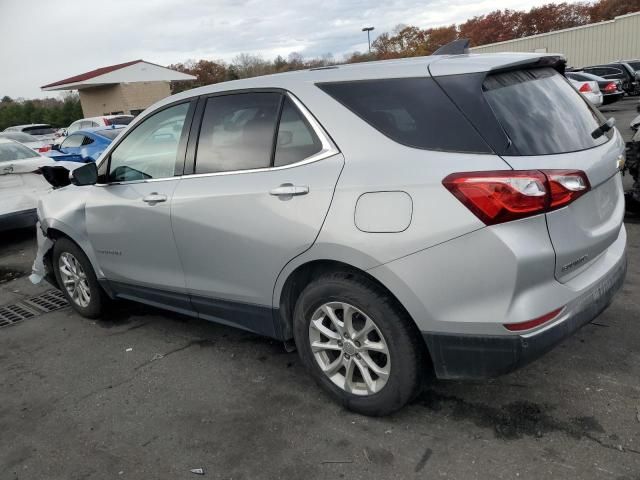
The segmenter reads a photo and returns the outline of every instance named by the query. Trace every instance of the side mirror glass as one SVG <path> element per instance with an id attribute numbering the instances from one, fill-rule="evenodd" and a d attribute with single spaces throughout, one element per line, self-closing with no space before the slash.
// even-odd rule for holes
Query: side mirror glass
<path id="1" fill-rule="evenodd" d="M 71 172 L 70 178 L 72 184 L 79 186 L 93 185 L 97 183 L 98 177 L 98 170 L 96 164 L 93 162 L 85 164 L 81 167 L 77 168 Z"/>

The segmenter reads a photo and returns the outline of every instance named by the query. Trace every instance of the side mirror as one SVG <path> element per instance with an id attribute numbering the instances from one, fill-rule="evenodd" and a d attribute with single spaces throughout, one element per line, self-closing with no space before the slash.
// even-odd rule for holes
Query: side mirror
<path id="1" fill-rule="evenodd" d="M 55 144 L 55 143 L 51 145 L 51 149 L 56 151 L 60 151 L 60 144 Z"/>
<path id="2" fill-rule="evenodd" d="M 97 183 L 98 177 L 98 170 L 96 164 L 93 162 L 84 165 L 72 171 L 70 175 L 70 179 L 72 184 L 79 186 L 93 185 Z"/>

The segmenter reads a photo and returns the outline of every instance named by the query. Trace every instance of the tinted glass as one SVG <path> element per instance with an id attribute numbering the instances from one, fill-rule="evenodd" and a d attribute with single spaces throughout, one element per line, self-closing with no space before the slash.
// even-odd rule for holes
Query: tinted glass
<path id="1" fill-rule="evenodd" d="M 489 153 L 490 149 L 435 82 L 430 78 L 404 78 L 400 79 L 371 80 L 352 82 L 328 83 L 317 85 L 323 90 L 348 108 L 379 131 L 399 143 L 416 148 L 447 151 Z"/>
<path id="2" fill-rule="evenodd" d="M 54 128 L 46 126 L 39 126 L 37 127 L 29 127 L 23 128 L 23 130 L 22 131 L 31 135 L 48 135 L 55 134 L 56 130 Z"/>
<path id="3" fill-rule="evenodd" d="M 36 152 L 18 143 L 13 142 L 9 143 L 0 143 L 0 162 L 11 161 L 32 158 L 40 156 Z"/>
<path id="4" fill-rule="evenodd" d="M 603 117 L 588 105 L 587 101 L 573 88 L 563 76 L 553 69 L 544 69 L 514 71 L 488 76 L 483 85 L 485 97 L 493 110 L 502 127 L 510 138 L 520 155 L 541 155 L 577 151 L 595 147 L 609 140 L 605 135 L 595 139 L 590 134 L 605 121 Z"/>
<path id="5" fill-rule="evenodd" d="M 81 134 L 73 134 L 75 135 L 70 135 L 62 142 L 61 147 L 62 149 L 67 148 L 75 148 L 81 146 L 83 141 L 85 137 Z"/>
<path id="6" fill-rule="evenodd" d="M 127 125 L 133 120 L 133 116 L 121 116 L 112 118 L 108 119 L 105 119 L 105 125 Z"/>
<path id="7" fill-rule="evenodd" d="M 209 98 L 206 105 L 199 138 L 196 157 L 196 173 L 209 173 L 270 167 L 278 111 L 282 96 L 277 93 L 248 93 Z"/>
<path id="8" fill-rule="evenodd" d="M 632 62 L 628 62 L 628 63 L 631 67 L 632 68 L 636 71 L 640 71 L 640 61 L 630 61 Z"/>
<path id="9" fill-rule="evenodd" d="M 322 149 L 322 145 L 319 139 L 302 114 L 295 106 L 289 98 L 286 98 L 283 107 L 279 125 L 274 162 L 274 166 L 282 166 L 298 162 L 317 153 Z"/>
<path id="10" fill-rule="evenodd" d="M 147 118 L 139 124 L 135 128 L 115 149 L 111 154 L 108 180 L 114 182 L 128 181 L 170 177 L 174 175 L 177 160 L 178 148 L 189 106 L 187 102 L 163 110 Z"/>

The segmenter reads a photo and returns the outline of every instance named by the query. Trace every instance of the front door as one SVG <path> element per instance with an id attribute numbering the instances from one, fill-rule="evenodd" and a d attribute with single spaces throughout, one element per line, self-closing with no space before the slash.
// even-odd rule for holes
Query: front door
<path id="1" fill-rule="evenodd" d="M 310 247 L 317 236 L 329 208 L 335 186 L 343 165 L 343 158 L 316 122 L 294 98 L 274 92 L 261 92 L 209 97 L 204 111 L 195 161 L 195 175 L 185 176 L 177 186 L 172 206 L 173 227 L 192 303 L 202 317 L 224 322 L 274 336 L 270 320 L 273 289 L 277 276 L 286 263 Z"/>
<path id="2" fill-rule="evenodd" d="M 184 276 L 177 252 L 171 226 L 171 202 L 182 171 L 184 160 L 184 147 L 188 133 L 190 103 L 183 103 L 161 110 L 142 121 L 117 145 L 106 160 L 107 166 L 101 165 L 99 182 L 88 197 L 86 208 L 87 233 L 95 250 L 99 265 L 112 287 L 120 296 L 144 299 L 149 303 L 175 303 L 178 308 L 189 309 L 189 303 L 185 294 Z"/>

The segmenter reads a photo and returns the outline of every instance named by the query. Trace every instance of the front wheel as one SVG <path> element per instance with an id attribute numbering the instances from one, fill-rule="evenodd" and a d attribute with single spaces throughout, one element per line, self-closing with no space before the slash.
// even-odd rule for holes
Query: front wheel
<path id="1" fill-rule="evenodd" d="M 294 336 L 301 359 L 316 381 L 337 401 L 349 409 L 361 414 L 377 416 L 389 414 L 401 408 L 413 397 L 420 387 L 422 376 L 423 347 L 417 331 L 406 314 L 385 291 L 367 277 L 346 273 L 333 273 L 319 278 L 307 286 L 298 299 L 294 313 Z"/>
<path id="2" fill-rule="evenodd" d="M 105 300 L 105 294 L 98 282 L 90 262 L 82 250 L 74 243 L 66 238 L 60 238 L 54 243 L 52 263 L 57 282 L 70 305 L 83 316 L 89 318 L 96 318 L 100 316 Z"/>

